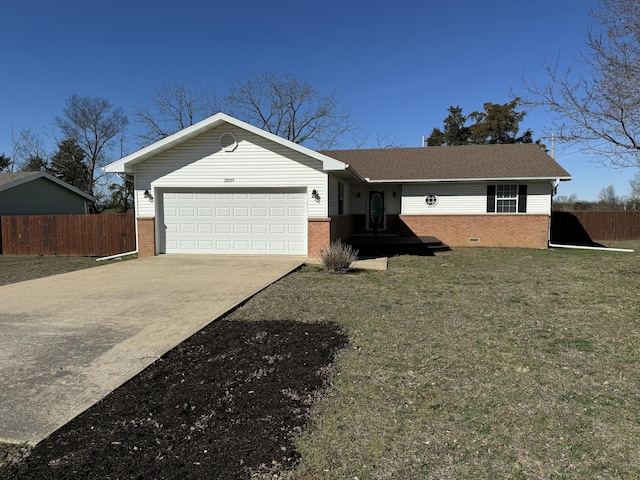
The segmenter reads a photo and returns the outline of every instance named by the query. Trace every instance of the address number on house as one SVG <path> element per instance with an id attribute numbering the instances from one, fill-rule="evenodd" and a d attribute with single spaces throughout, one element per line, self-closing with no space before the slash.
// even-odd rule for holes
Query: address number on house
<path id="1" fill-rule="evenodd" d="M 224 183 L 234 183 L 235 179 L 233 178 L 224 178 Z"/>

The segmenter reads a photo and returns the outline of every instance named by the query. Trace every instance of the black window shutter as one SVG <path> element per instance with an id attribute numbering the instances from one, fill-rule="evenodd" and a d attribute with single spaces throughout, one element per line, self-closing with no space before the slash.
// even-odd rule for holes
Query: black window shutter
<path id="1" fill-rule="evenodd" d="M 524 185 L 519 185 L 518 192 L 518 213 L 526 213 L 527 209 L 527 186 L 526 184 Z"/>
<path id="2" fill-rule="evenodd" d="M 488 213 L 495 212 L 495 204 L 496 190 L 496 186 L 494 185 L 488 185 L 487 188 L 487 211 Z"/>

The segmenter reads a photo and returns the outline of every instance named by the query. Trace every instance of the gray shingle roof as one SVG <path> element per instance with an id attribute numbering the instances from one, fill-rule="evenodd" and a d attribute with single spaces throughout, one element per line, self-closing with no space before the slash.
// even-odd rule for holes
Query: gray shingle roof
<path id="1" fill-rule="evenodd" d="M 424 180 L 429 181 L 446 180 L 553 179 L 571 180 L 571 175 L 536 144 L 511 144 L 507 145 L 481 145 L 409 148 L 346 150 L 332 150 L 319 152 L 348 164 L 356 170 L 360 175 L 373 181 L 399 181 L 403 180 L 414 181 Z"/>
<path id="2" fill-rule="evenodd" d="M 34 176 L 39 176 L 39 172 L 2 172 L 0 175 L 0 186 L 8 184 L 27 177 Z"/>
<path id="3" fill-rule="evenodd" d="M 43 178 L 55 183 L 79 195 L 92 202 L 97 201 L 94 197 L 63 181 L 45 172 L 38 171 L 36 172 L 0 172 L 0 191 L 11 189 L 18 185 L 35 180 L 39 178 Z"/>

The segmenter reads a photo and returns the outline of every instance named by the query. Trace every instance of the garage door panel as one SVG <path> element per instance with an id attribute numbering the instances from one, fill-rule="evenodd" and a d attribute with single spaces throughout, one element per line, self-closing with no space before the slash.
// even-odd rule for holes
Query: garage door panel
<path id="1" fill-rule="evenodd" d="M 249 215 L 249 209 L 246 207 L 234 207 L 233 210 L 233 216 L 236 217 L 248 217 Z"/>
<path id="2" fill-rule="evenodd" d="M 163 194 L 165 233 L 165 252 L 170 253 L 225 253 L 248 254 L 287 254 L 306 255 L 307 243 L 306 194 L 297 192 L 222 192 L 210 191 L 208 192 L 183 193 L 167 192 Z"/>

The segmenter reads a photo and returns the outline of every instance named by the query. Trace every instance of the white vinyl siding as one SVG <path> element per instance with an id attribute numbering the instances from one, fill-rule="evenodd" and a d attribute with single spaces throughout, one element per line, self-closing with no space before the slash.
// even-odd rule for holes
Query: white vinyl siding
<path id="1" fill-rule="evenodd" d="M 351 197 L 352 193 L 350 185 L 334 177 L 329 176 L 329 216 L 339 216 L 339 183 L 342 183 L 343 187 L 343 210 L 342 215 L 351 214 Z"/>
<path id="2" fill-rule="evenodd" d="M 432 215 L 445 214 L 487 214 L 487 183 L 442 183 L 408 184 L 403 185 L 402 208 L 402 214 L 428 214 Z M 550 215 L 551 197 L 551 182 L 537 182 L 535 183 L 527 183 L 527 214 L 545 214 Z M 437 206 L 428 207 L 425 201 L 425 197 L 430 194 L 436 195 L 438 199 Z"/>
<path id="3" fill-rule="evenodd" d="M 402 185 L 393 185 L 385 188 L 385 214 L 390 215 L 399 214 L 401 210 Z"/>
<path id="4" fill-rule="evenodd" d="M 350 201 L 350 209 L 349 213 L 360 215 L 368 215 L 368 210 L 369 192 L 372 191 L 384 192 L 385 214 L 392 215 L 401 213 L 402 189 L 402 185 L 371 184 L 366 186 L 358 186 L 352 187 L 349 191 L 348 197 Z M 393 195 L 395 191 L 395 196 Z"/>
<path id="5" fill-rule="evenodd" d="M 227 124 L 189 140 L 136 166 L 135 180 L 137 215 L 141 217 L 155 217 L 158 213 L 155 206 L 157 203 L 143 197 L 144 190 L 150 190 L 155 197 L 155 189 L 188 187 L 189 188 L 224 188 L 303 187 L 307 189 L 307 201 L 306 205 L 308 217 L 328 217 L 328 185 L 327 174 L 323 173 L 321 162 L 259 136 Z M 228 152 L 221 149 L 219 141 L 221 133 L 231 132 L 237 137 L 238 145 L 235 150 Z M 318 191 L 322 201 L 318 202 L 310 195 L 314 189 Z"/>

